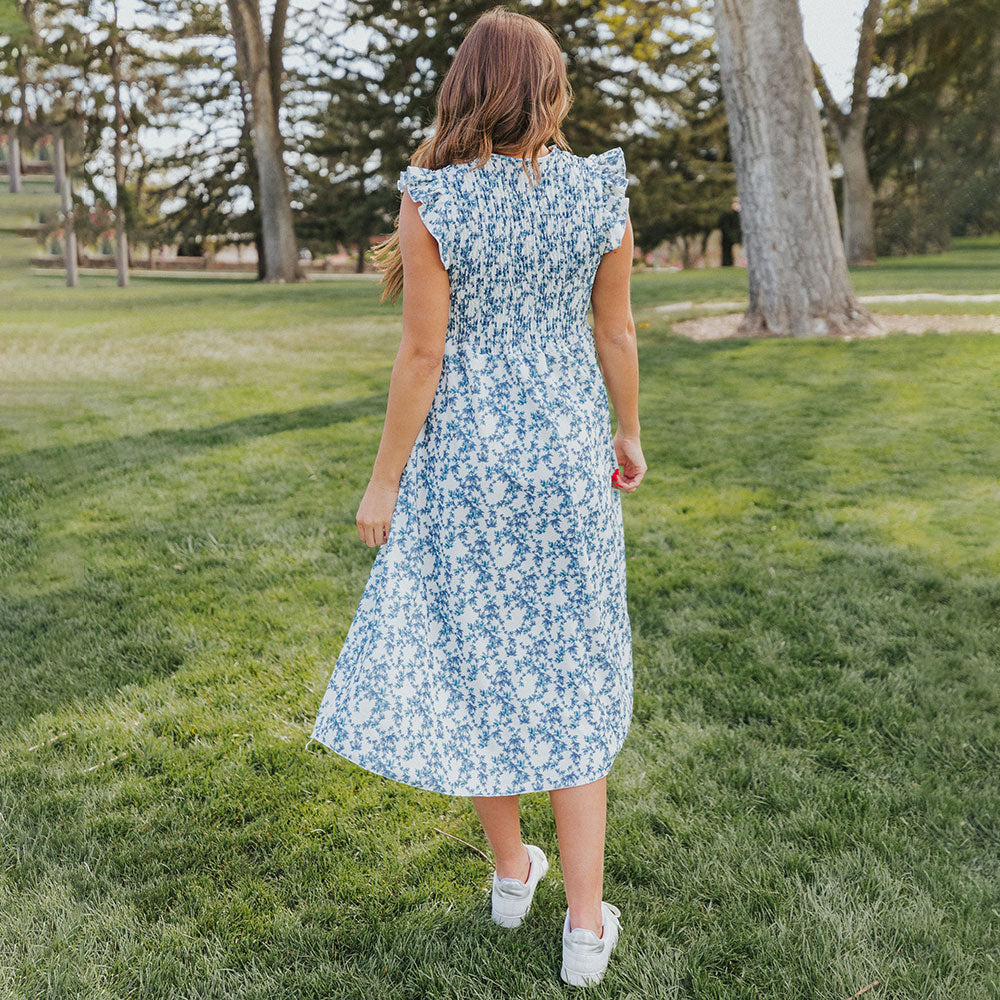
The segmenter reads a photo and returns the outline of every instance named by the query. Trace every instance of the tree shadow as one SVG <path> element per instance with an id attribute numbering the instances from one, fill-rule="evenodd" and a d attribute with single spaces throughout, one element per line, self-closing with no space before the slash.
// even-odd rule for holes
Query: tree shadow
<path id="1" fill-rule="evenodd" d="M 119 474 L 173 460 L 178 457 L 208 448 L 231 445 L 245 440 L 300 430 L 318 429 L 377 415 L 383 412 L 386 404 L 386 394 L 374 394 L 336 403 L 319 404 L 283 411 L 255 414 L 203 427 L 153 430 L 145 433 L 78 444 L 45 447 L 8 455 L 0 466 L 0 484 L 24 477 L 38 483 L 42 501 L 55 490 L 62 493 L 78 488 L 87 480 L 94 479 L 109 471 Z"/>
<path id="2" fill-rule="evenodd" d="M 0 679 L 5 694 L 0 703 L 0 724 L 15 725 L 73 700 L 100 698 L 126 684 L 141 683 L 163 677 L 184 664 L 188 652 L 153 609 L 179 583 L 162 574 L 151 580 L 152 567 L 115 573 L 94 566 L 84 543 L 82 553 L 73 555 L 74 578 L 70 584 L 47 583 L 40 573 L 30 577 L 40 535 L 39 515 L 50 500 L 69 495 L 99 495 L 102 482 L 172 463 L 182 456 L 269 435 L 321 428 L 375 416 L 385 411 L 385 395 L 374 396 L 243 417 L 210 426 L 163 430 L 76 445 L 45 447 L 10 456 L 0 466 L 0 519 L 10 528 L 0 546 Z M 56 560 L 63 558 L 68 548 L 49 535 L 45 540 Z"/>

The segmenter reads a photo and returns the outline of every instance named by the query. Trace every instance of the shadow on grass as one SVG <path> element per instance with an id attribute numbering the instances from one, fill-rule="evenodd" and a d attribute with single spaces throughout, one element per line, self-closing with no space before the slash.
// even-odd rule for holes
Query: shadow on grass
<path id="1" fill-rule="evenodd" d="M 206 427 L 165 430 L 78 445 L 38 449 L 10 457 L 0 465 L 0 524 L 4 528 L 0 548 L 0 580 L 10 583 L 0 605 L 0 680 L 5 694 L 0 703 L 0 725 L 22 722 L 73 700 L 99 698 L 126 684 L 146 682 L 170 673 L 184 662 L 187 651 L 146 608 L 168 602 L 171 589 L 181 584 L 148 566 L 137 576 L 133 567 L 120 575 L 94 566 L 93 555 L 79 538 L 45 539 L 50 573 L 66 575 L 65 563 L 70 563 L 70 584 L 33 572 L 45 504 L 63 495 L 100 495 L 101 483 L 146 469 L 169 465 L 183 455 L 270 435 L 321 428 L 383 414 L 386 397 L 375 395 L 348 401 L 243 417 Z"/>
<path id="2" fill-rule="evenodd" d="M 137 469 L 171 461 L 183 455 L 209 448 L 235 444 L 245 440 L 295 431 L 316 429 L 384 414 L 387 396 L 383 393 L 369 396 L 335 403 L 313 405 L 292 410 L 250 415 L 206 427 L 152 430 L 146 433 L 80 444 L 36 449 L 10 455 L 0 461 L 0 484 L 25 479 L 37 485 L 42 498 L 80 488 L 88 480 L 98 481 L 104 473 L 122 474 Z"/>

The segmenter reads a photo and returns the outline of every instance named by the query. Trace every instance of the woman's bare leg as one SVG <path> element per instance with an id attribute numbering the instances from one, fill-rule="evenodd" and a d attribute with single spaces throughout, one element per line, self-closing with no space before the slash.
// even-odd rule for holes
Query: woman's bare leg
<path id="1" fill-rule="evenodd" d="M 530 869 L 530 858 L 521 838 L 519 810 L 519 799 L 517 795 L 489 797 L 472 796 L 473 802 L 493 852 L 499 878 L 512 877 L 526 882 Z"/>
<path id="2" fill-rule="evenodd" d="M 563 874 L 572 930 L 581 927 L 588 928 L 601 937 L 602 925 L 603 874 L 606 822 L 606 776 L 596 781 L 580 786 L 551 790 L 549 794 L 555 819 Z"/>

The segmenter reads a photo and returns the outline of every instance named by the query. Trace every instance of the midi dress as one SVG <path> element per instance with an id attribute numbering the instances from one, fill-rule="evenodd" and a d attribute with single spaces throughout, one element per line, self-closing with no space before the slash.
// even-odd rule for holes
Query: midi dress
<path id="1" fill-rule="evenodd" d="M 434 169 L 409 166 L 399 175 L 398 190 L 410 192 L 450 278 L 450 305 L 440 380 L 403 471 L 387 537 L 378 550 L 319 707 L 311 738 L 366 770 L 408 785 L 449 795 L 500 796 L 576 786 L 605 777 L 623 745 L 633 710 L 632 635 L 628 610 L 621 492 L 610 481 L 616 466 L 606 391 L 587 314 L 595 275 L 604 254 L 622 245 L 628 208 L 626 166 L 622 147 L 583 157 L 555 147 L 539 159 L 540 180 L 526 172 L 521 157 L 493 154 L 482 167 L 465 161 Z"/>

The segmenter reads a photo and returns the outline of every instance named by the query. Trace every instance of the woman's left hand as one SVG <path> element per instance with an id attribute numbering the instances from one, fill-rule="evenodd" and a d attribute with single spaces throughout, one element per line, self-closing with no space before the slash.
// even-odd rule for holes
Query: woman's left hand
<path id="1" fill-rule="evenodd" d="M 398 495 L 398 484 L 394 485 L 377 482 L 373 478 L 369 483 L 358 510 L 356 520 L 359 536 L 370 548 L 383 544 L 387 539 L 393 513 Z"/>

